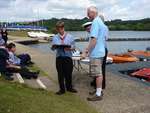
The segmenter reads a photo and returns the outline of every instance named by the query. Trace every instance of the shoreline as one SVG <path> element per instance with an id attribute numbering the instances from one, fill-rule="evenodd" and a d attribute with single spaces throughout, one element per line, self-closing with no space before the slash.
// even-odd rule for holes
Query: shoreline
<path id="1" fill-rule="evenodd" d="M 112 65 L 108 65 L 106 75 L 107 73 L 107 87 L 105 91 L 104 92 L 105 95 L 103 100 L 98 102 L 86 102 L 89 104 L 93 106 L 98 112 L 109 113 L 117 113 L 122 112 L 126 113 L 127 111 L 140 113 L 142 112 L 146 112 L 150 111 L 150 102 L 148 99 L 150 95 L 150 88 L 149 86 L 137 81 L 124 76 L 117 73 L 113 73 L 109 67 L 109 66 L 113 67 L 114 70 L 118 69 L 119 71 L 119 68 L 115 67 L 116 64 Z M 30 54 L 32 56 L 33 62 L 35 62 L 37 66 L 41 68 L 42 70 L 46 72 L 55 84 L 55 85 L 48 87 L 53 90 L 53 87 L 57 88 L 57 73 L 55 67 L 55 55 L 53 54 L 48 53 L 44 53 L 38 50 L 39 49 L 32 48 L 28 46 L 17 43 L 16 44 L 18 53 L 26 52 Z M 73 83 L 74 85 L 77 89 L 79 91 L 77 95 L 82 99 L 86 101 L 86 97 L 88 96 L 88 91 L 93 90 L 90 85 L 92 78 L 88 76 L 86 72 L 82 71 L 78 71 L 74 70 L 73 75 Z M 119 65 L 119 67 L 124 69 L 128 67 L 127 65 L 132 65 L 130 64 L 126 64 L 121 67 L 122 64 Z M 86 69 L 87 65 L 86 67 L 85 65 L 85 71 Z"/>
<path id="2" fill-rule="evenodd" d="M 111 69 L 107 69 L 110 71 L 108 72 L 116 73 L 120 76 L 126 77 L 130 79 L 132 79 L 139 82 L 141 81 L 143 83 L 150 86 L 150 83 L 148 82 L 142 81 L 137 78 L 133 77 L 131 77 L 128 75 L 121 74 L 119 71 L 122 71 L 118 69 L 118 68 L 117 66 L 117 70 L 114 70 L 113 68 L 118 65 L 122 67 L 122 68 L 131 67 L 127 69 L 130 70 L 137 68 L 138 70 L 138 66 L 142 68 L 142 67 L 147 66 L 149 66 L 150 68 L 150 63 L 144 62 L 145 61 L 141 62 L 142 61 L 139 62 L 128 63 L 118 64 L 110 64 L 106 66 Z M 38 50 L 36 48 L 33 48 L 28 46 L 28 45 L 33 44 L 38 44 L 42 43 L 38 40 L 40 39 L 36 39 L 30 38 L 31 39 L 27 38 L 25 39 L 15 40 L 15 43 L 20 44 L 23 46 L 29 47 L 30 49 Z M 37 51 L 40 53 L 41 51 L 41 55 L 43 53 L 46 53 L 40 50 Z M 48 53 L 48 54 L 53 55 L 52 53 Z M 142 64 L 142 66 L 141 66 L 137 64 Z M 127 66 L 122 66 L 122 65 L 126 65 Z M 133 66 L 134 64 L 136 66 Z M 131 64 L 132 66 L 130 66 Z"/>
<path id="3" fill-rule="evenodd" d="M 114 42 L 117 41 L 115 42 L 120 41 L 150 41 L 150 38 L 110 38 L 106 41 L 110 42 Z M 80 39 L 75 39 L 76 42 L 84 42 L 88 41 L 88 39 L 82 38 L 78 38 Z"/>

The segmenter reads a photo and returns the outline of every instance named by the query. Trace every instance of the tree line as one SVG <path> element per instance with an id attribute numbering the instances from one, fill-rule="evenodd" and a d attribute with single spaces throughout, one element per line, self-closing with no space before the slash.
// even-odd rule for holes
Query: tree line
<path id="1" fill-rule="evenodd" d="M 54 18 L 50 18 L 52 19 L 38 20 L 40 21 L 28 22 L 18 22 L 14 24 L 23 25 L 35 25 L 42 26 L 47 28 L 49 32 L 55 32 L 55 25 L 57 21 L 61 20 L 65 22 L 65 29 L 68 31 L 83 31 L 84 29 L 82 28 L 82 24 L 85 24 L 83 23 L 90 21 L 86 18 L 80 19 L 68 19 L 64 18 L 60 19 Z M 146 19 L 136 20 L 128 20 L 124 21 L 120 19 L 113 20 L 109 21 L 106 21 L 105 24 L 108 25 L 109 29 L 112 30 L 128 30 L 145 31 L 150 31 L 150 18 L 144 18 Z"/>
<path id="2" fill-rule="evenodd" d="M 110 21 L 106 21 L 105 24 L 108 25 L 109 29 L 112 30 L 129 30 L 144 31 L 150 31 L 150 18 L 145 18 L 147 19 L 135 20 L 127 20 L 125 21 L 118 19 Z M 66 18 L 59 19 L 54 18 L 47 20 L 43 20 L 39 21 L 40 25 L 42 25 L 48 28 L 50 32 L 51 31 L 54 31 L 55 29 L 55 25 L 57 21 L 61 20 L 65 22 L 65 29 L 68 31 L 83 31 L 84 29 L 82 28 L 82 24 L 85 24 L 83 23 L 90 21 L 86 18 L 80 19 L 64 19 Z"/>

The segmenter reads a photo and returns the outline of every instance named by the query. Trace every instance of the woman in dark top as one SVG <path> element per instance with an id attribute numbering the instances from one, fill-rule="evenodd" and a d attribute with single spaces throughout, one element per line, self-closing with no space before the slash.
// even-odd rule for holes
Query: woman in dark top
<path id="1" fill-rule="evenodd" d="M 1 28 L 1 33 L 2 37 L 5 42 L 5 44 L 7 44 L 8 38 L 7 34 L 8 36 L 8 34 L 7 30 L 3 28 L 2 30 Z"/>

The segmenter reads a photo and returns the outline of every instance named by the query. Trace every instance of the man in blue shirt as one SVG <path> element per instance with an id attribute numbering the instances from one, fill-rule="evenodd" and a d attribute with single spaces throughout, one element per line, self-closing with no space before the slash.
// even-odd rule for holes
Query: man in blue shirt
<path id="1" fill-rule="evenodd" d="M 100 15 L 100 17 L 104 23 L 105 25 L 105 54 L 102 65 L 103 81 L 102 82 L 102 89 L 105 89 L 106 87 L 106 64 L 108 53 L 107 41 L 109 36 L 109 29 L 107 25 L 105 23 L 104 16 L 102 15 Z"/>
<path id="2" fill-rule="evenodd" d="M 56 50 L 56 67 L 58 74 L 59 87 L 60 89 L 56 94 L 60 95 L 64 94 L 66 90 L 70 92 L 74 93 L 78 92 L 74 89 L 73 90 L 72 83 L 72 77 L 73 65 L 72 56 L 72 52 L 75 48 L 75 43 L 72 35 L 69 34 L 65 32 L 64 26 L 64 22 L 60 21 L 59 20 L 56 24 L 56 29 L 58 33 L 59 34 L 57 34 L 53 37 L 52 46 L 52 50 Z"/>
<path id="3" fill-rule="evenodd" d="M 105 30 L 105 25 L 101 19 L 98 15 L 98 11 L 96 7 L 91 6 L 91 7 L 88 8 L 87 13 L 87 14 L 89 18 L 92 22 L 91 28 L 90 31 L 90 38 L 91 38 L 89 42 L 89 44 L 85 51 L 83 52 L 82 57 L 86 57 L 87 53 L 89 54 L 90 59 L 91 75 L 95 77 L 96 77 L 96 94 L 92 97 L 87 98 L 87 100 L 91 101 L 95 101 L 102 100 L 102 79 L 103 81 L 102 72 L 102 62 L 103 58 L 105 55 L 105 32 L 106 28 Z"/>
<path id="4" fill-rule="evenodd" d="M 105 42 L 105 55 L 103 59 L 102 66 L 102 72 L 103 78 L 102 85 L 102 89 L 105 89 L 106 85 L 105 73 L 106 69 L 106 63 L 108 51 L 107 49 L 107 45 Z M 90 33 L 92 22 L 86 22 L 86 23 L 82 25 L 89 34 L 90 34 Z M 109 30 L 107 26 L 105 24 L 105 39 L 107 42 L 108 38 L 108 34 Z M 94 77 L 94 79 L 91 83 L 92 87 L 93 85 L 95 89 L 96 87 L 96 80 Z M 90 95 L 91 95 L 95 94 L 95 90 L 91 92 L 90 91 Z M 100 16 L 104 23 L 104 18 L 102 15 Z"/>

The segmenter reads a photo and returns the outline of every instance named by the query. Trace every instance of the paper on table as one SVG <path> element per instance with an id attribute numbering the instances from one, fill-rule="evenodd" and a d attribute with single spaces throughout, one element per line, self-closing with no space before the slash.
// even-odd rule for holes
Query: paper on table
<path id="1" fill-rule="evenodd" d="M 83 62 L 89 63 L 90 61 L 90 60 L 87 56 L 86 58 L 81 60 Z"/>
<path id="2" fill-rule="evenodd" d="M 75 57 L 80 57 L 81 55 L 80 56 L 80 51 L 76 50 L 75 52 L 72 52 L 72 56 Z"/>

